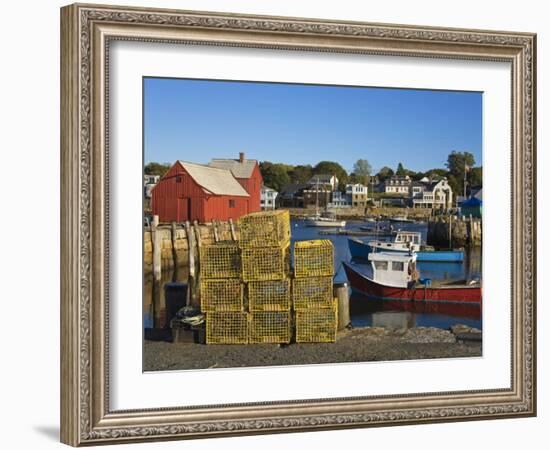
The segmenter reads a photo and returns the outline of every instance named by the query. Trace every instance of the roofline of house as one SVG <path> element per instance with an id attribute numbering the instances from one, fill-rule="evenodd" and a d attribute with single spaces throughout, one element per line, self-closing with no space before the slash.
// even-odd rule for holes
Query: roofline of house
<path id="1" fill-rule="evenodd" d="M 218 168 L 207 165 L 190 162 L 181 160 L 177 160 L 175 164 L 179 163 L 182 168 L 185 169 L 184 163 L 195 166 L 199 166 L 203 168 L 208 168 L 206 169 L 217 171 L 228 172 L 235 180 L 238 184 L 238 178 L 234 176 L 231 170 L 227 169 Z M 195 182 L 209 195 L 214 196 L 223 196 L 246 197 L 250 197 L 246 189 L 242 188 L 245 193 L 244 195 L 232 194 L 217 194 L 213 193 L 202 185 L 199 181 L 192 177 Z"/>

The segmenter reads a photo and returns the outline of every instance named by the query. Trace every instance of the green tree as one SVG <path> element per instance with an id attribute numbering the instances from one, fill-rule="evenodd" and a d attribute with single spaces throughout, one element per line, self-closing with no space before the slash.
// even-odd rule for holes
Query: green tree
<path id="1" fill-rule="evenodd" d="M 378 173 L 377 176 L 378 177 L 380 182 L 382 182 L 394 175 L 394 170 L 389 167 L 385 166 L 381 168 Z"/>
<path id="2" fill-rule="evenodd" d="M 450 174 L 447 170 L 439 168 L 434 168 L 429 170 L 424 173 L 424 176 L 428 178 L 432 177 L 433 178 L 439 178 L 446 177 Z"/>
<path id="3" fill-rule="evenodd" d="M 418 181 L 423 178 L 424 178 L 425 174 L 424 172 L 419 172 L 409 171 L 409 175 L 414 181 Z"/>
<path id="4" fill-rule="evenodd" d="M 291 183 L 290 177 L 288 173 L 288 165 L 273 163 L 266 161 L 260 163 L 260 169 L 263 179 L 265 185 L 274 189 L 279 192 L 287 185 Z"/>
<path id="5" fill-rule="evenodd" d="M 296 165 L 289 173 L 289 175 L 292 183 L 307 183 L 311 178 L 313 174 L 313 169 L 311 165 Z"/>
<path id="6" fill-rule="evenodd" d="M 482 187 L 482 167 L 475 167 L 473 168 L 472 168 L 469 174 L 469 182 L 471 187 Z"/>
<path id="7" fill-rule="evenodd" d="M 313 169 L 313 175 L 334 175 L 338 178 L 340 185 L 345 185 L 348 180 L 348 175 L 346 171 L 339 163 L 330 161 L 320 161 Z"/>
<path id="8" fill-rule="evenodd" d="M 370 163 L 365 159 L 358 159 L 353 168 L 355 177 L 363 184 L 368 184 L 372 169 Z"/>
<path id="9" fill-rule="evenodd" d="M 455 195 L 464 195 L 464 181 L 465 171 L 471 169 L 475 164 L 475 160 L 473 154 L 466 152 L 460 152 L 452 151 L 448 156 L 446 166 L 449 172 L 449 183 Z"/>
<path id="10" fill-rule="evenodd" d="M 144 168 L 144 173 L 148 175 L 157 175 L 162 176 L 170 169 L 171 165 L 168 163 L 149 162 Z"/>
<path id="11" fill-rule="evenodd" d="M 348 180 L 346 181 L 350 184 L 354 184 L 361 183 L 361 179 L 353 172 L 348 175 Z"/>
<path id="12" fill-rule="evenodd" d="M 399 161 L 397 168 L 397 169 L 395 173 L 398 176 L 403 176 L 407 175 L 406 171 L 402 163 L 400 162 Z"/>

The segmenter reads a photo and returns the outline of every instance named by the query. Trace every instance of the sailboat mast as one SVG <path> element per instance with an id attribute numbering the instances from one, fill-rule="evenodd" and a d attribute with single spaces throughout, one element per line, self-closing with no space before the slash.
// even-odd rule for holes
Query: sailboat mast
<path id="1" fill-rule="evenodd" d="M 316 216 L 320 215 L 319 214 L 319 178 L 317 175 L 316 184 Z"/>

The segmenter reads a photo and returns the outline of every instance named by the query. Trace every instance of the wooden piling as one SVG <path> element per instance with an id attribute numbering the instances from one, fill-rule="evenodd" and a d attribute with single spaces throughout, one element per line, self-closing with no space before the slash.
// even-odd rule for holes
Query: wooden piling
<path id="1" fill-rule="evenodd" d="M 188 244 L 188 248 L 189 270 L 189 276 L 194 278 L 195 272 L 195 249 L 194 234 L 191 228 L 189 221 L 186 221 L 184 225 L 186 233 Z"/>
<path id="2" fill-rule="evenodd" d="M 187 305 L 197 305 L 198 301 L 198 296 L 197 287 L 198 289 L 197 276 L 195 246 L 194 230 L 191 227 L 189 221 L 185 221 L 185 227 L 188 243 L 189 269 L 188 281 L 187 300 Z"/>
<path id="3" fill-rule="evenodd" d="M 220 241 L 220 239 L 218 229 L 218 222 L 215 220 L 213 220 L 212 223 L 213 232 L 214 236 L 214 240 L 216 243 Z"/>
<path id="4" fill-rule="evenodd" d="M 162 242 L 160 230 L 158 229 L 159 219 L 156 214 L 153 218 L 150 229 L 151 229 L 151 239 L 153 251 L 153 282 L 152 291 L 153 297 L 152 306 L 153 321 L 156 327 L 157 319 L 156 321 L 157 306 L 159 306 L 161 302 L 161 265 L 162 261 L 161 257 L 162 251 Z"/>
<path id="5" fill-rule="evenodd" d="M 350 317 L 349 292 L 348 286 L 346 282 L 334 284 L 334 294 L 337 299 L 338 303 L 338 330 L 342 330 L 349 326 L 351 322 Z"/>
<path id="6" fill-rule="evenodd" d="M 191 282 L 189 287 L 192 287 L 193 294 L 191 297 L 191 305 L 196 307 L 200 307 L 200 266 L 201 244 L 201 237 L 200 228 L 198 222 L 195 220 L 189 234 L 188 239 L 192 239 L 196 244 L 196 254 L 194 276 Z"/>
<path id="7" fill-rule="evenodd" d="M 231 235 L 232 240 L 235 241 L 237 240 L 236 235 L 234 224 L 232 218 L 229 218 L 229 222 Z"/>
<path id="8" fill-rule="evenodd" d="M 173 281 L 176 281 L 175 276 L 176 278 L 176 269 L 178 266 L 178 260 L 176 244 L 177 240 L 177 227 L 176 222 L 172 222 L 171 225 L 171 238 L 172 250 L 172 254 L 174 265 L 174 277 Z"/>
<path id="9" fill-rule="evenodd" d="M 194 228 L 196 242 L 199 255 L 200 255 L 200 250 L 202 242 L 200 228 L 198 222 L 195 220 L 193 224 L 193 230 Z"/>
<path id="10" fill-rule="evenodd" d="M 453 221 L 453 217 L 451 213 L 449 216 L 449 249 L 451 249 L 453 248 L 452 239 L 453 231 L 452 233 Z"/>
<path id="11" fill-rule="evenodd" d="M 162 242 L 160 230 L 158 228 L 158 216 L 154 215 L 151 227 L 152 240 L 153 252 L 153 270 L 154 280 L 160 281 L 161 277 L 161 265 L 162 261 L 161 257 L 162 249 Z"/>

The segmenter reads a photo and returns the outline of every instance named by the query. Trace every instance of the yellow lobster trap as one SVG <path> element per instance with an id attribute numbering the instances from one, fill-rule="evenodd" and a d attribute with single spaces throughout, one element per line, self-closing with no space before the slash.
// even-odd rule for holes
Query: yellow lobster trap
<path id="1" fill-rule="evenodd" d="M 290 244 L 283 247 L 268 247 L 242 248 L 242 277 L 245 282 L 256 281 L 281 280 L 287 277 L 290 272 Z"/>
<path id="2" fill-rule="evenodd" d="M 287 278 L 282 280 L 258 281 L 252 281 L 248 283 L 248 297 L 249 307 L 251 311 L 288 311 L 291 307 L 291 281 Z"/>
<path id="3" fill-rule="evenodd" d="M 244 307 L 243 302 L 243 292 L 244 290 L 242 282 L 238 279 L 201 279 L 200 286 L 201 312 L 231 311 L 234 312 L 243 311 Z"/>
<path id="4" fill-rule="evenodd" d="M 292 291 L 293 305 L 295 310 L 310 308 L 329 308 L 333 307 L 333 276 L 324 276 L 322 277 L 294 278 L 292 284 Z"/>
<path id="5" fill-rule="evenodd" d="M 248 313 L 244 312 L 210 312 L 206 314 L 206 344 L 248 344 L 248 328 L 249 322 Z"/>
<path id="6" fill-rule="evenodd" d="M 237 244 L 233 242 L 225 242 L 207 245 L 200 247 L 200 274 L 202 279 L 213 279 L 240 278 L 241 274 L 241 261 L 240 250 Z"/>
<path id="7" fill-rule="evenodd" d="M 331 308 L 319 309 L 313 308 L 298 310 L 296 312 L 296 343 L 331 343 L 336 341 L 337 323 L 338 323 L 337 300 L 333 300 L 333 305 Z"/>
<path id="8" fill-rule="evenodd" d="M 263 247 L 284 247 L 290 240 L 290 218 L 288 210 L 279 210 L 275 211 L 251 213 L 240 218 L 238 223 L 240 235 L 240 244 L 241 248 Z"/>
<path id="9" fill-rule="evenodd" d="M 334 251 L 332 242 L 329 240 L 308 240 L 296 242 L 294 246 L 294 269 L 296 278 L 320 276 L 332 276 L 334 272 Z"/>
<path id="10" fill-rule="evenodd" d="M 292 333 L 291 320 L 291 311 L 254 311 L 250 313 L 249 338 L 249 343 L 290 343 Z"/>

